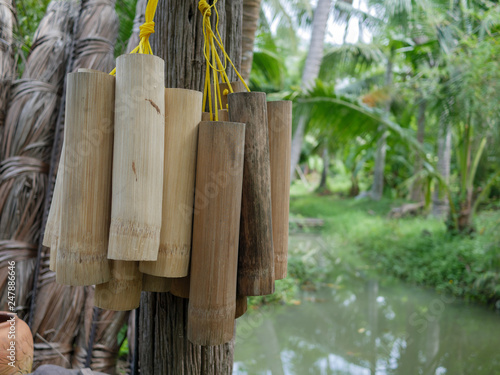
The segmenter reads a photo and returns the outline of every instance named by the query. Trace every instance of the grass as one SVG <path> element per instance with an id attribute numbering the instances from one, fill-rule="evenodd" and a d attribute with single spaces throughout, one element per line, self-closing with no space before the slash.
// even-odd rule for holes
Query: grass
<path id="1" fill-rule="evenodd" d="M 303 187 L 295 186 L 292 189 L 291 216 L 322 218 L 325 224 L 320 232 L 327 242 L 341 248 L 344 254 L 348 254 L 353 262 L 363 259 L 380 273 L 392 277 L 396 277 L 413 284 L 434 288 L 439 292 L 449 292 L 466 299 L 500 305 L 500 235 L 498 230 L 500 225 L 500 211 L 494 208 L 481 212 L 476 219 L 476 232 L 468 236 L 452 235 L 447 231 L 443 222 L 432 218 L 414 217 L 399 219 L 388 218 L 388 214 L 392 207 L 401 205 L 403 201 L 384 198 L 380 201 L 345 199 L 338 195 L 321 196 L 305 191 Z M 320 267 L 316 266 L 304 271 L 300 262 L 303 252 L 298 250 L 299 254 L 292 254 L 289 261 L 290 277 L 283 282 L 283 286 L 294 285 L 296 289 L 315 279 L 321 279 L 313 275 L 329 274 L 328 268 L 335 265 L 327 261 Z M 331 247 L 322 251 L 332 252 Z"/>

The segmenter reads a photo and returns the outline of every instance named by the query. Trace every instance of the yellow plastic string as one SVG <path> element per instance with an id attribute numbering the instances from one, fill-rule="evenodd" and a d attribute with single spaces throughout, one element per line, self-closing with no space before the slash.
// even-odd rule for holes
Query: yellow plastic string
<path id="1" fill-rule="evenodd" d="M 206 63 L 206 69 L 203 98 L 203 107 L 204 109 L 208 98 L 208 103 L 211 121 L 218 121 L 218 108 L 222 109 L 221 90 L 220 91 L 218 76 L 220 75 L 221 82 L 228 84 L 228 89 L 223 90 L 222 95 L 227 95 L 234 92 L 226 73 L 228 60 L 239 79 L 247 90 L 250 91 L 248 87 L 226 52 L 224 48 L 221 36 L 218 30 L 219 20 L 219 14 L 216 7 L 217 0 L 214 0 L 212 5 L 209 5 L 206 0 L 200 0 L 198 6 L 199 11 L 203 14 L 203 25 L 204 45 L 203 50 Z M 215 34 L 212 29 L 210 18 L 212 14 L 212 8 L 214 9 L 216 17 Z M 222 62 L 216 49 L 217 45 L 224 56 L 224 63 Z M 212 74 L 214 87 L 212 93 L 210 70 L 212 70 Z"/>
<path id="2" fill-rule="evenodd" d="M 138 53 L 141 54 L 148 54 L 153 55 L 152 49 L 149 40 L 150 35 L 155 32 L 154 28 L 155 24 L 153 20 L 154 18 L 158 2 L 158 0 L 149 0 L 146 7 L 145 16 L 145 22 L 140 27 L 140 35 L 139 33 L 140 40 L 139 45 L 130 52 L 130 54 Z M 116 75 L 116 66 L 110 74 L 111 75 Z"/>

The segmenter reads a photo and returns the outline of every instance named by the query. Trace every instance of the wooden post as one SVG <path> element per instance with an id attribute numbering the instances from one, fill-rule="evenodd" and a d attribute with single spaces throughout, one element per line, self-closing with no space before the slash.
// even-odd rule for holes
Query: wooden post
<path id="1" fill-rule="evenodd" d="M 95 306 L 104 309 L 120 311 L 132 310 L 139 307 L 142 287 L 142 275 L 139 271 L 138 262 L 118 261 L 110 261 L 111 275 L 111 280 L 107 283 L 96 285 L 95 290 Z"/>
<path id="2" fill-rule="evenodd" d="M 196 183 L 196 192 L 193 231 L 193 243 L 188 318 L 188 339 L 195 344 L 204 345 L 219 345 L 230 341 L 233 337 L 236 302 L 236 289 L 238 254 L 238 241 L 243 175 L 243 156 L 245 137 L 245 125 L 232 122 L 200 122 Z"/>
<path id="3" fill-rule="evenodd" d="M 167 292 L 171 290 L 172 279 L 145 274 L 143 274 L 142 289 L 143 291 L 154 292 Z"/>
<path id="4" fill-rule="evenodd" d="M 67 78 L 64 155 L 63 160 L 64 176 L 62 180 L 62 196 L 60 208 L 60 234 L 57 242 L 56 281 L 61 284 L 72 285 L 88 285 L 99 284 L 109 281 L 111 276 L 107 256 L 111 203 L 111 175 L 112 163 L 115 78 L 106 73 L 90 72 L 69 73 Z"/>
<path id="5" fill-rule="evenodd" d="M 112 208 L 108 255 L 109 259 L 133 261 L 147 260 L 152 261 L 157 259 L 159 246 L 162 209 L 164 138 L 165 106 L 164 73 L 164 61 L 156 56 L 139 54 L 121 55 L 117 60 L 114 151 L 113 161 Z"/>
<path id="6" fill-rule="evenodd" d="M 240 230 L 238 272 L 238 294 L 248 296 L 274 294 L 274 261 L 271 214 L 271 201 L 269 147 L 267 117 L 266 94 L 256 92 L 241 92 L 228 95 L 230 121 L 246 123 L 243 188 Z"/>
<path id="7" fill-rule="evenodd" d="M 140 262 L 140 272 L 163 277 L 183 277 L 188 275 L 191 250 L 192 224 L 192 212 L 193 208 L 198 126 L 201 119 L 202 93 L 197 90 L 172 89 L 165 89 L 165 141 L 162 217 L 158 258 L 155 262 Z"/>
<path id="8" fill-rule="evenodd" d="M 285 278 L 287 273 L 288 243 L 289 219 L 290 175 L 291 140 L 292 128 L 292 101 L 275 101 L 267 103 L 268 115 L 269 141 L 271 173 L 272 228 L 273 232 L 274 255 L 275 267 L 275 279 L 277 280 Z"/>

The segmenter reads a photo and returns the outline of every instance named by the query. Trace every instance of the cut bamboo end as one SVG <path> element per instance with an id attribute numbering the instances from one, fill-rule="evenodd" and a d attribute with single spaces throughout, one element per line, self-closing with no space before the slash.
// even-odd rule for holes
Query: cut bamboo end
<path id="1" fill-rule="evenodd" d="M 229 117 L 228 110 L 219 110 L 218 113 L 219 121 L 222 121 L 229 122 Z"/>
<path id="2" fill-rule="evenodd" d="M 154 292 L 169 292 L 172 284 L 172 280 L 164 277 L 159 277 L 147 274 L 143 274 L 142 289 L 143 291 Z"/>
<path id="3" fill-rule="evenodd" d="M 288 244 L 289 226 L 290 179 L 291 140 L 292 132 L 292 101 L 275 101 L 267 103 L 271 176 L 272 225 L 273 233 L 274 254 L 275 268 L 275 280 L 286 278 L 287 273 Z"/>
<path id="4" fill-rule="evenodd" d="M 221 95 L 222 109 L 227 111 L 228 105 L 229 86 L 225 83 L 221 83 L 219 84 Z M 241 81 L 233 81 L 235 82 L 231 82 L 231 86 L 234 93 L 239 92 L 247 92 L 247 91 L 245 87 Z M 224 95 L 224 90 L 228 89 L 228 94 Z M 223 121 L 225 120 L 220 120 Z"/>
<path id="5" fill-rule="evenodd" d="M 191 90 L 175 89 L 165 89 L 165 142 L 162 216 L 159 251 L 157 260 L 153 262 L 140 262 L 140 268 L 141 272 L 157 276 L 177 278 L 187 276 L 188 274 L 191 251 L 192 224 L 198 131 L 198 126 L 200 122 L 203 96 L 201 92 Z"/>
<path id="6" fill-rule="evenodd" d="M 118 260 L 153 261 L 157 259 L 160 239 L 162 208 L 165 110 L 164 61 L 156 56 L 140 54 L 121 55 L 117 60 L 114 148 L 113 161 L 112 207 L 108 254 L 108 258 Z"/>
<path id="7" fill-rule="evenodd" d="M 236 284 L 238 257 L 238 241 L 243 173 L 243 159 L 245 132 L 245 124 L 230 122 L 201 122 L 199 132 L 194 219 L 193 224 L 193 239 L 188 317 L 188 339 L 195 344 L 204 345 L 218 345 L 230 341 L 233 337 L 236 306 Z"/>
<path id="8" fill-rule="evenodd" d="M 237 296 L 236 299 L 236 304 L 235 319 L 237 319 L 242 316 L 244 315 L 247 310 L 248 307 L 247 302 L 247 297 L 245 296 Z"/>
<path id="9" fill-rule="evenodd" d="M 100 285 L 96 285 L 94 301 L 95 306 L 104 309 L 119 311 L 123 311 L 132 310 L 139 307 L 142 287 L 142 275 L 139 271 L 137 262 L 115 261 L 111 261 L 111 278 L 109 282 Z"/>
<path id="10" fill-rule="evenodd" d="M 64 173 L 62 180 L 62 196 L 60 210 L 60 234 L 57 244 L 56 281 L 61 284 L 70 285 L 91 285 L 105 283 L 111 278 L 107 256 L 111 206 L 111 177 L 112 163 L 115 78 L 102 72 L 80 72 L 67 74 L 66 104 L 63 169 Z"/>
<path id="11" fill-rule="evenodd" d="M 170 293 L 175 296 L 181 298 L 188 299 L 189 297 L 190 285 L 190 276 L 185 276 L 187 277 L 176 278 L 172 278 L 171 280 L 171 284 Z"/>
<path id="12" fill-rule="evenodd" d="M 249 92 L 228 94 L 230 120 L 239 122 L 246 123 L 243 187 L 239 244 L 238 277 L 238 294 L 247 296 L 274 294 L 274 258 L 272 230 L 270 160 L 269 159 L 269 147 L 266 97 L 265 93 Z"/>
<path id="13" fill-rule="evenodd" d="M 210 118 L 210 113 L 208 112 L 202 112 L 202 117 L 201 121 L 211 121 Z"/>

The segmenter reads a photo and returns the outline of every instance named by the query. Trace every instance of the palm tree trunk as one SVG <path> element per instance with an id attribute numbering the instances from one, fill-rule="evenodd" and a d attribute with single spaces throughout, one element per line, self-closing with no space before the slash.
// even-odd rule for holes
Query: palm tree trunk
<path id="1" fill-rule="evenodd" d="M 327 180 L 330 161 L 329 154 L 327 146 L 326 145 L 323 149 L 322 155 L 323 163 L 323 168 L 321 176 L 320 183 L 318 187 L 318 190 L 323 190 L 327 188 Z"/>
<path id="2" fill-rule="evenodd" d="M 377 142 L 377 147 L 375 157 L 374 179 L 370 193 L 370 197 L 374 200 L 380 200 L 383 194 L 384 182 L 384 175 L 386 154 L 387 142 L 386 142 L 388 134 L 385 126 L 382 124 L 379 128 L 382 134 Z M 393 52 L 392 52 L 388 59 L 386 69 L 385 84 L 388 89 L 392 85 L 393 75 Z M 390 113 L 391 99 L 389 99 L 386 106 L 386 111 L 388 115 Z"/>
<path id="3" fill-rule="evenodd" d="M 8 0 L 0 2 L 0 145 L 2 137 L 7 106 L 9 99 L 9 95 L 11 84 L 15 77 L 16 72 L 14 59 L 13 40 L 13 27 L 15 23 L 15 10 L 11 0 Z"/>
<path id="4" fill-rule="evenodd" d="M 446 116 L 442 116 L 440 123 L 440 126 L 438 140 L 438 158 L 437 169 L 447 184 L 449 181 L 450 173 L 451 151 L 451 126 Z M 447 216 L 449 209 L 449 203 L 444 190 L 437 185 L 433 195 L 433 207 L 432 212 L 435 217 L 444 218 Z"/>
<path id="5" fill-rule="evenodd" d="M 318 77 L 320 66 L 324 51 L 324 40 L 328 18 L 333 0 L 319 0 L 314 13 L 311 36 L 308 54 L 306 60 L 302 77 L 302 88 L 307 89 L 314 85 L 314 80 Z M 294 172 L 300 158 L 301 148 L 303 141 L 306 122 L 306 117 L 299 117 L 298 124 L 292 141 L 291 160 L 291 181 L 294 177 Z"/>
<path id="6" fill-rule="evenodd" d="M 254 43 L 259 17 L 261 0 L 243 0 L 243 20 L 242 41 L 241 74 L 245 81 L 249 80 L 252 64 Z"/>
<path id="7" fill-rule="evenodd" d="M 425 115 L 427 103 L 422 97 L 419 105 L 419 109 L 417 121 L 418 128 L 417 133 L 417 141 L 422 145 L 423 145 L 425 134 Z M 421 179 L 416 179 L 412 185 L 410 195 L 410 199 L 413 201 L 420 202 L 424 200 L 423 185 Z M 420 155 L 416 154 L 415 161 L 414 173 L 417 174 L 422 170 L 423 166 L 423 161 Z"/>
<path id="8" fill-rule="evenodd" d="M 185 374 L 223 375 L 232 373 L 234 342 L 216 346 L 201 346 L 193 344 L 187 340 L 187 322 L 188 300 L 176 297 L 169 293 L 149 293 L 143 292 L 141 298 L 139 340 L 140 374 L 156 375 Z M 198 1 L 172 0 L 159 0 L 155 20 L 156 33 L 152 35 L 152 47 L 156 54 L 165 60 L 166 71 L 165 78 L 165 87 L 184 88 L 203 91 L 204 71 L 202 16 L 197 7 Z M 226 41 L 227 52 L 235 62 L 239 61 L 226 37 L 226 25 L 221 16 L 220 29 L 222 40 Z M 242 10 L 242 0 L 219 0 L 217 4 L 219 9 L 225 9 L 226 2 L 229 1 L 240 6 L 234 8 L 233 20 Z M 236 33 L 232 35 L 237 41 L 239 37 Z M 230 81 L 235 78 L 229 75 Z"/>

